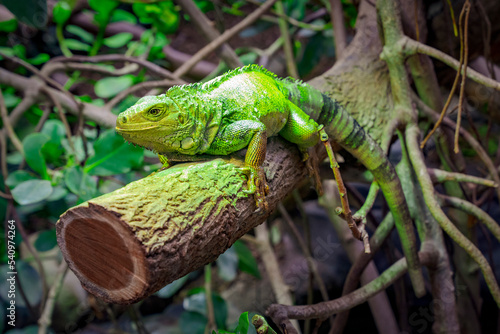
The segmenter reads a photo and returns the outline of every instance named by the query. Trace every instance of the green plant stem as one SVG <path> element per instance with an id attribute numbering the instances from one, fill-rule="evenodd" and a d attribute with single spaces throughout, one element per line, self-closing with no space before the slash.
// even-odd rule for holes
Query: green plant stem
<path id="1" fill-rule="evenodd" d="M 104 24 L 99 24 L 99 29 L 94 42 L 90 51 L 89 52 L 89 56 L 91 57 L 96 55 L 103 44 L 104 40 L 104 36 L 106 27 L 111 19 L 111 16 L 112 10 L 106 18 Z"/>
<path id="2" fill-rule="evenodd" d="M 57 24 L 56 27 L 56 37 L 59 43 L 60 48 L 62 52 L 65 57 L 72 57 L 73 55 L 66 43 L 63 32 L 64 26 L 64 24 Z"/>
<path id="3" fill-rule="evenodd" d="M 284 9 L 283 4 L 281 0 L 278 0 L 275 5 L 275 9 L 279 17 L 278 22 L 282 38 L 283 38 L 284 44 L 283 46 L 285 55 L 287 70 L 289 75 L 295 78 L 299 78 L 299 76 L 295 60 L 293 54 L 293 50 L 289 31 L 288 24 L 284 18 Z"/>
<path id="4" fill-rule="evenodd" d="M 494 181 L 487 179 L 478 177 L 471 175 L 460 173 L 445 171 L 445 170 L 429 168 L 428 172 L 431 177 L 432 181 L 440 183 L 451 181 L 458 182 L 464 182 L 477 184 L 489 187 L 499 187 Z"/>
<path id="5" fill-rule="evenodd" d="M 485 280 L 496 303 L 500 308 L 500 290 L 492 270 L 486 259 L 476 246 L 461 233 L 453 224 L 444 213 L 436 200 L 434 196 L 434 190 L 432 182 L 427 170 L 423 156 L 419 148 L 418 139 L 419 131 L 417 125 L 411 125 L 406 128 L 405 138 L 407 142 L 410 159 L 417 176 L 418 181 L 421 186 L 425 202 L 434 218 L 445 232 L 461 247 L 477 262 L 484 276 Z"/>
<path id="6" fill-rule="evenodd" d="M 438 199 L 440 199 L 445 206 L 450 206 L 458 209 L 477 218 L 481 222 L 489 229 L 496 239 L 500 241 L 500 225 L 489 215 L 480 208 L 473 204 L 468 201 L 455 197 L 443 195 L 439 195 Z"/>

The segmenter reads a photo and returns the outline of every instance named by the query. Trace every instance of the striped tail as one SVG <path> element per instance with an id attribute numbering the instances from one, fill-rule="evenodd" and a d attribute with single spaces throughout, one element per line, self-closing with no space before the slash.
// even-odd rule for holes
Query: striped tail
<path id="1" fill-rule="evenodd" d="M 280 80 L 283 90 L 287 95 L 289 100 L 293 102 L 319 124 L 324 125 L 324 129 L 328 136 L 357 158 L 373 175 L 378 182 L 394 218 L 408 264 L 409 272 L 416 295 L 425 295 L 422 273 L 416 249 L 416 239 L 412 222 L 401 184 L 393 166 L 381 148 L 364 130 L 359 124 L 339 103 L 305 83 L 291 79 Z"/>

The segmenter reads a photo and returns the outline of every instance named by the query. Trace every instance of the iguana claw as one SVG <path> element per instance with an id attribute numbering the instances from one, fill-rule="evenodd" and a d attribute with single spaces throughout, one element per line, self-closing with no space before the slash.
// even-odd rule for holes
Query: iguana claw
<path id="1" fill-rule="evenodd" d="M 269 194 L 269 187 L 267 183 L 265 173 L 263 167 L 257 167 L 247 166 L 240 169 L 248 176 L 247 189 L 242 191 L 247 194 L 253 194 L 256 202 L 257 210 L 256 212 L 261 212 L 259 211 L 267 212 L 268 208 L 268 204 L 265 197 Z"/>

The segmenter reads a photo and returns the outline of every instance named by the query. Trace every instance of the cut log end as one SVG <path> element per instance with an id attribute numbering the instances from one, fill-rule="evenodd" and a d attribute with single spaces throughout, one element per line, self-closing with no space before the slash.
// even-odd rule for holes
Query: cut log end
<path id="1" fill-rule="evenodd" d="M 147 277 L 148 273 L 144 249 L 130 229 L 121 219 L 119 215 L 100 206 L 89 203 L 88 207 L 82 206 L 69 211 L 63 216 L 57 226 L 57 237 L 62 252 L 69 266 L 81 281 L 83 287 L 90 292 L 106 301 L 117 303 L 127 303 L 138 296 L 142 296 L 149 286 Z"/>

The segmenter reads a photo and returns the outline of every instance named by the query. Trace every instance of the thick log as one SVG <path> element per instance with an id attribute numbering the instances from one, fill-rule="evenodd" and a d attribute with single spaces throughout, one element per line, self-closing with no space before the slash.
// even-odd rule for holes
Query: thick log
<path id="1" fill-rule="evenodd" d="M 265 167 L 270 193 L 267 197 L 270 211 L 257 214 L 253 195 L 248 196 L 242 192 L 246 185 L 246 178 L 233 162 L 220 159 L 208 162 L 178 165 L 148 177 L 141 179 L 113 192 L 88 201 L 65 212 L 57 223 L 57 239 L 64 257 L 70 268 L 77 276 L 86 290 L 108 302 L 123 304 L 134 303 L 148 296 L 174 280 L 213 261 L 243 235 L 265 220 L 284 196 L 291 191 L 306 174 L 305 168 L 295 147 L 278 138 L 271 138 L 268 145 L 268 152 Z"/>

